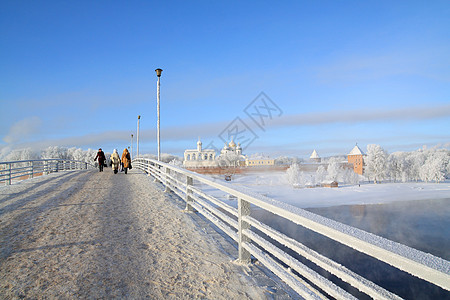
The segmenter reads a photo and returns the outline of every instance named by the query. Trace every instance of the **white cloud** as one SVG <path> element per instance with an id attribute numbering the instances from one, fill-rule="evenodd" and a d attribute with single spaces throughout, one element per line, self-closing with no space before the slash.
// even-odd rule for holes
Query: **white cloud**
<path id="1" fill-rule="evenodd" d="M 412 52 L 407 49 L 394 50 L 390 49 L 383 52 L 364 55 L 360 55 L 352 54 L 340 57 L 334 60 L 316 68 L 316 77 L 320 82 L 330 84 L 348 84 L 400 75 L 411 75 L 427 77 L 436 80 L 448 82 L 450 79 L 448 69 L 449 62 L 448 55 L 449 50 L 447 46 L 435 46 L 433 47 L 425 47 L 419 51 Z"/>
<path id="2" fill-rule="evenodd" d="M 266 129 L 275 131 L 279 128 L 297 131 L 299 127 L 341 123 L 348 124 L 355 124 L 371 122 L 379 123 L 394 122 L 413 122 L 440 119 L 448 119 L 450 115 L 450 104 L 431 107 L 418 107 L 389 110 L 381 110 L 335 111 L 301 114 L 284 115 L 268 122 Z M 128 145 L 130 141 L 130 131 L 124 130 L 99 132 L 85 135 L 67 137 L 58 139 L 43 139 L 39 141 L 28 141 L 24 138 L 38 131 L 41 121 L 36 117 L 19 121 L 11 127 L 10 132 L 4 139 L 10 146 L 19 147 L 31 147 L 35 149 L 43 149 L 49 146 L 82 147 L 93 147 L 111 145 L 115 147 Z M 161 132 L 161 138 L 164 143 L 172 141 L 179 143 L 173 148 L 180 147 L 181 151 L 186 147 L 194 147 L 199 135 L 206 147 L 209 142 L 214 141 L 216 146 L 220 147 L 223 143 L 218 136 L 228 126 L 230 122 L 214 122 L 209 123 L 163 128 Z M 402 142 L 409 141 L 409 143 L 444 143 L 448 142 L 448 136 L 436 133 L 426 135 L 417 133 L 413 136 L 403 136 Z M 310 148 L 329 142 L 336 144 L 344 139 L 349 139 L 343 143 L 349 145 L 354 143 L 356 138 L 359 142 L 365 142 L 359 137 L 341 137 L 337 140 L 329 140 L 329 136 L 324 140 L 320 140 L 326 137 L 316 138 L 310 141 L 303 141 L 305 150 L 312 151 Z M 156 129 L 141 130 L 140 137 L 141 148 L 145 143 L 156 143 Z M 398 139 L 397 137 L 383 136 L 372 136 L 363 137 L 368 143 L 376 139 L 377 143 L 385 143 L 392 144 L 392 139 Z M 280 145 L 265 145 L 269 148 L 273 146 L 276 149 L 282 147 L 288 150 L 292 147 L 292 152 L 299 152 L 297 143 L 291 145 L 286 141 Z M 244 120 L 258 135 L 263 133 L 249 120 Z M 136 143 L 136 134 L 133 142 Z M 16 141 L 14 146 L 12 141 Z"/>
<path id="3" fill-rule="evenodd" d="M 8 134 L 2 140 L 9 144 L 20 142 L 25 140 L 31 136 L 39 132 L 42 122 L 40 118 L 36 116 L 28 118 L 19 121 L 12 125 Z"/>
<path id="4" fill-rule="evenodd" d="M 427 107 L 419 107 L 405 108 L 390 110 L 379 110 L 339 111 L 312 113 L 305 114 L 287 115 L 281 117 L 281 118 L 273 120 L 272 125 L 280 127 L 283 126 L 296 126 L 315 125 L 335 123 L 357 123 L 381 121 L 383 122 L 388 121 L 396 122 L 397 121 L 416 121 L 437 119 L 450 117 L 450 105 L 441 105 L 443 106 Z"/>

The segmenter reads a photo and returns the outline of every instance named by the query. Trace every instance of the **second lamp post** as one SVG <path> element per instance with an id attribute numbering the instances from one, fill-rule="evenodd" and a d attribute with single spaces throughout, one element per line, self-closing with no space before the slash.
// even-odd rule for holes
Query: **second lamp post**
<path id="1" fill-rule="evenodd" d="M 137 130 L 137 153 L 136 157 L 139 157 L 139 137 L 140 121 L 140 117 L 142 116 L 138 115 Z"/>
<path id="2" fill-rule="evenodd" d="M 160 161 L 160 80 L 161 74 L 163 70 L 158 68 L 158 69 L 155 70 L 158 78 L 157 85 L 157 153 L 158 161 Z"/>

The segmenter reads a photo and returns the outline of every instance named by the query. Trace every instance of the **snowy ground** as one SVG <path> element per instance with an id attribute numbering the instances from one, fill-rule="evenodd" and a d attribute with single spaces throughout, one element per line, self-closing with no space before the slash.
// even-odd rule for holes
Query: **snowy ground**
<path id="1" fill-rule="evenodd" d="M 75 299 L 81 298 L 184 299 L 188 298 L 217 299 L 244 299 L 287 298 L 287 294 L 280 289 L 255 266 L 245 267 L 234 262 L 236 257 L 227 253 L 214 236 L 206 233 L 206 226 L 197 224 L 195 214 L 183 212 L 177 204 L 174 196 L 163 193 L 161 186 L 153 183 L 150 178 L 134 170 L 127 175 L 121 174 L 115 175 L 108 169 L 101 173 L 94 171 L 77 171 L 57 173 L 28 180 L 9 186 L 0 186 L 0 299 L 31 298 L 52 298 Z"/>
<path id="2" fill-rule="evenodd" d="M 399 201 L 423 200 L 434 199 L 443 199 L 450 198 L 450 182 L 438 183 L 385 183 L 377 184 L 345 185 L 338 188 L 293 188 L 288 182 L 285 176 L 286 172 L 274 172 L 270 173 L 259 173 L 239 174 L 234 176 L 231 183 L 239 186 L 243 186 L 265 196 L 302 208 L 323 207 L 359 204 L 377 204 Z"/>

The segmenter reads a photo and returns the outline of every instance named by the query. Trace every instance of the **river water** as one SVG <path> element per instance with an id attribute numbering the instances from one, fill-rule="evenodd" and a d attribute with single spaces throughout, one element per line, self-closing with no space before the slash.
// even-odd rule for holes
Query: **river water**
<path id="1" fill-rule="evenodd" d="M 450 199 L 442 199 L 440 200 L 409 201 L 372 205 L 349 205 L 321 208 L 309 208 L 308 211 L 389 239 L 445 259 L 450 261 Z M 432 284 L 409 275 L 399 270 L 343 245 L 286 220 L 264 211 L 257 210 L 251 213 L 256 218 L 348 268 L 405 299 L 450 299 L 450 293 Z M 365 295 L 355 289 L 295 254 L 291 252 L 291 254 L 310 267 L 342 287 L 360 299 L 370 299 Z"/>

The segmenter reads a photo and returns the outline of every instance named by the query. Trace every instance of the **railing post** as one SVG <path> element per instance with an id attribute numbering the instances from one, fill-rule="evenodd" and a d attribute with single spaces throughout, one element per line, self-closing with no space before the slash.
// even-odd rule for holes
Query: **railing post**
<path id="1" fill-rule="evenodd" d="M 239 262 L 243 264 L 249 264 L 251 261 L 251 257 L 250 252 L 247 251 L 243 246 L 244 243 L 249 242 L 249 238 L 244 235 L 243 231 L 250 228 L 250 224 L 243 221 L 243 217 L 250 215 L 250 202 L 246 201 L 239 197 L 238 202 L 238 246 L 239 258 Z"/>
<path id="2" fill-rule="evenodd" d="M 194 210 L 191 204 L 193 203 L 193 199 L 191 196 L 193 192 L 192 191 L 190 188 L 193 184 L 193 178 L 188 176 L 186 178 L 186 206 L 185 211 L 189 212 L 193 212 Z"/>
<path id="3" fill-rule="evenodd" d="M 164 193 L 165 191 L 166 193 L 171 192 L 171 190 L 169 186 L 170 179 L 168 175 L 170 175 L 170 169 L 166 167 L 165 170 L 166 175 L 165 180 L 165 189 Z"/>
<path id="4" fill-rule="evenodd" d="M 7 183 L 8 181 L 8 185 L 11 185 L 11 175 L 12 177 L 11 170 L 11 163 L 7 164 L 9 165 L 8 180 Z"/>
<path id="5" fill-rule="evenodd" d="M 31 166 L 30 171 L 29 178 L 33 178 L 34 168 L 34 162 L 32 161 L 31 160 L 30 165 Z"/>
<path id="6" fill-rule="evenodd" d="M 48 173 L 48 162 L 46 159 L 44 162 L 43 175 L 48 175 L 49 171 Z"/>
<path id="7" fill-rule="evenodd" d="M 161 178 L 161 171 L 160 166 L 161 165 L 157 164 L 155 166 L 156 171 L 155 169 L 155 177 L 154 181 L 155 183 L 159 183 L 160 182 L 157 176 L 159 175 Z"/>

